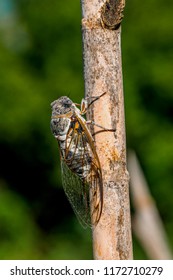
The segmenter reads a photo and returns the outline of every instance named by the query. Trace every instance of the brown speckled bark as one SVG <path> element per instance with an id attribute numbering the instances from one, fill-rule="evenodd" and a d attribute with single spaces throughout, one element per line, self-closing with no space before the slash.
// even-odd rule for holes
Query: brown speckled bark
<path id="1" fill-rule="evenodd" d="M 132 259 L 131 224 L 130 218 L 129 195 L 129 177 L 126 168 L 125 124 L 124 121 L 124 107 L 122 77 L 121 52 L 121 31 L 119 27 L 117 30 L 111 30 L 103 26 L 100 19 L 102 8 L 106 0 L 81 0 L 82 8 L 83 20 L 82 18 L 84 66 L 85 92 L 86 96 L 99 96 L 106 91 L 106 94 L 96 101 L 90 109 L 88 113 L 88 119 L 93 120 L 98 124 L 109 129 L 115 129 L 115 132 L 105 131 L 95 135 L 96 148 L 101 164 L 103 176 L 104 198 L 103 210 L 101 218 L 97 226 L 93 230 L 93 250 L 95 259 L 112 259 L 121 260 Z M 93 127 L 94 132 L 101 129 Z"/>

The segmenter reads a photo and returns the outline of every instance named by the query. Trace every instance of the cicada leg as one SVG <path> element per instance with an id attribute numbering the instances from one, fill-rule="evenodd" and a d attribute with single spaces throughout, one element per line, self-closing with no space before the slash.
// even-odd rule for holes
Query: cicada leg
<path id="1" fill-rule="evenodd" d="M 95 99 L 93 100 L 89 103 L 87 108 L 88 108 L 96 101 L 106 94 L 108 92 L 103 92 L 100 96 L 96 96 L 86 97 L 85 100 L 88 99 L 93 99 L 91 98 Z"/>
<path id="2" fill-rule="evenodd" d="M 98 131 L 91 135 L 94 136 L 99 133 L 106 131 L 107 132 L 115 132 L 116 130 L 117 129 L 112 129 L 106 128 L 102 126 L 95 123 L 96 122 L 90 120 L 86 121 L 86 124 L 93 125 L 94 125 L 102 129 L 103 130 Z"/>
<path id="3" fill-rule="evenodd" d="M 104 95 L 107 93 L 105 92 L 99 96 L 93 96 L 89 97 L 91 96 L 82 99 L 80 107 L 81 107 L 81 115 L 82 115 L 86 114 L 87 110 L 93 103 L 99 99 Z M 89 98 L 90 99 L 94 99 L 89 103 L 88 102 Z M 80 105 L 78 104 L 74 103 L 76 104 L 74 105 Z"/>
<path id="4" fill-rule="evenodd" d="M 106 94 L 106 92 L 105 92 L 99 96 L 89 96 L 82 99 L 81 104 L 77 103 L 73 103 L 77 106 L 80 106 L 80 111 L 81 115 L 87 114 L 86 113 L 88 108 L 96 101 Z M 89 103 L 88 104 L 88 99 L 95 99 L 93 100 Z"/>

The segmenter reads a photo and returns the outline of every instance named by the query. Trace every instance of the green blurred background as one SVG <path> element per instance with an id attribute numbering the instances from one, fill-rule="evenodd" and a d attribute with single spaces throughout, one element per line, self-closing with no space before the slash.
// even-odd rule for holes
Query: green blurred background
<path id="1" fill-rule="evenodd" d="M 84 93 L 81 30 L 81 14 L 80 1 L 68 0 L 64 1 L 52 0 L 0 0 L 0 157 L 1 161 L 0 174 L 0 259 L 92 259 L 91 230 L 83 230 L 75 217 L 62 188 L 59 161 L 59 153 L 57 144 L 50 131 L 50 103 L 62 95 L 69 95 L 75 101 L 79 103 Z M 141 163 L 164 224 L 171 249 L 173 246 L 173 213 L 172 209 L 173 199 L 173 94 L 173 22 L 172 18 L 173 4 L 172 0 L 147 0 L 143 1 L 135 0 L 127 1 L 124 19 L 122 25 L 122 47 L 127 136 L 127 147 L 135 150 Z M 134 237 L 134 259 L 148 259 L 144 251 Z"/>

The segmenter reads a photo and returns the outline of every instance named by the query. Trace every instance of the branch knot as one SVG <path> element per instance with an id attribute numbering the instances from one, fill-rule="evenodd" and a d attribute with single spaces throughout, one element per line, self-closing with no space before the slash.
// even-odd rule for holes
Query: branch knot
<path id="1" fill-rule="evenodd" d="M 123 18 L 123 13 L 125 5 L 125 0 L 106 0 L 104 4 L 101 9 L 101 24 L 103 28 L 105 28 L 113 30 L 118 29 L 120 25 Z"/>

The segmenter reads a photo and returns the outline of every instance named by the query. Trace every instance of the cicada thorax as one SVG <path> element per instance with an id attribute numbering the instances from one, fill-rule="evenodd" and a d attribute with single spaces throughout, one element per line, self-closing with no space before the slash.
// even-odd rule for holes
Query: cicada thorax
<path id="1" fill-rule="evenodd" d="M 63 143 L 65 140 L 66 142 L 66 138 L 70 125 L 71 122 L 70 119 L 66 118 L 57 118 L 55 119 L 51 119 L 51 129 L 53 134 L 57 140 Z"/>

